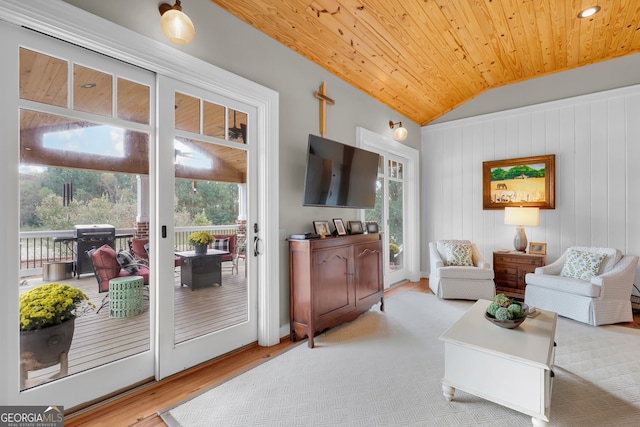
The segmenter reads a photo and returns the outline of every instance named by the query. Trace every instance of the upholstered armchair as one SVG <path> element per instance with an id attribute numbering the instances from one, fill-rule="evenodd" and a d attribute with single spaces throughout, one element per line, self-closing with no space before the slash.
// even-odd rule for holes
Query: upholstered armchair
<path id="1" fill-rule="evenodd" d="M 466 299 L 470 300 L 485 299 L 492 299 L 495 295 L 494 271 L 489 263 L 483 259 L 475 244 L 467 240 L 441 240 L 429 243 L 430 253 L 430 267 L 429 286 L 438 297 L 445 299 Z"/>
<path id="2" fill-rule="evenodd" d="M 630 299 L 639 256 L 631 255 L 623 255 L 621 251 L 612 248 L 582 247 L 573 246 L 569 248 L 552 264 L 536 268 L 535 272 L 526 274 L 525 303 L 531 306 L 555 312 L 561 316 L 566 317 L 595 326 L 623 322 L 629 322 L 633 320 L 632 308 Z"/>

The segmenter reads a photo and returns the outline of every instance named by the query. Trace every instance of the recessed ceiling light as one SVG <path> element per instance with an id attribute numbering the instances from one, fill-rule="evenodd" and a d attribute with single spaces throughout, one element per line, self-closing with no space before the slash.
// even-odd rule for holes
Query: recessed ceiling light
<path id="1" fill-rule="evenodd" d="M 579 13 L 577 14 L 578 18 L 586 18 L 591 16 L 597 13 L 601 10 L 601 6 L 593 6 L 583 10 Z"/>
<path id="2" fill-rule="evenodd" d="M 81 84 L 81 88 L 86 88 L 84 89 L 92 88 L 96 87 L 96 84 L 94 83 L 87 83 L 82 85 Z"/>

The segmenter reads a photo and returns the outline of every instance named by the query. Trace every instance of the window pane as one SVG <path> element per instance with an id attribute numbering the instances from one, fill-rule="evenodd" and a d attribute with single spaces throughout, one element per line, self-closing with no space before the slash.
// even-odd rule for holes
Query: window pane
<path id="1" fill-rule="evenodd" d="M 145 124 L 149 124 L 150 102 L 150 89 L 148 86 L 136 83 L 122 78 L 117 78 L 117 118 L 137 123 Z"/>
<path id="2" fill-rule="evenodd" d="M 175 128 L 177 129 L 195 133 L 200 133 L 200 99 L 177 92 L 175 94 Z"/>
<path id="3" fill-rule="evenodd" d="M 225 139 L 225 107 L 220 105 L 204 101 L 203 105 L 204 115 L 204 122 L 203 131 L 204 135 L 210 136 L 222 139 Z"/>
<path id="4" fill-rule="evenodd" d="M 74 65 L 73 88 L 73 109 L 110 117 L 112 116 L 113 79 L 111 74 L 104 73 L 96 70 L 78 65 Z"/>
<path id="5" fill-rule="evenodd" d="M 63 60 L 22 48 L 20 50 L 20 98 L 52 105 L 63 107 L 67 107 L 68 100 L 67 96 L 68 86 L 68 63 Z"/>
<path id="6" fill-rule="evenodd" d="M 247 121 L 247 114 L 229 108 L 228 113 L 228 121 L 229 125 L 228 134 L 228 140 L 236 142 L 246 143 Z"/>
<path id="7" fill-rule="evenodd" d="M 148 302 L 140 292 L 126 295 L 127 303 L 143 311 L 114 311 L 123 307 L 113 304 L 113 296 L 99 286 L 100 281 L 93 272 L 94 267 L 99 268 L 83 256 L 90 246 L 110 245 L 115 251 L 128 250 L 128 241 L 133 235 L 117 232 L 136 228 L 138 199 L 136 175 L 148 175 L 148 155 L 149 137 L 146 133 L 130 131 L 123 128 L 78 120 L 73 118 L 21 109 L 20 114 L 21 131 L 20 137 L 20 294 L 50 282 L 64 283 L 82 290 L 97 309 L 110 300 L 110 304 L 75 319 L 75 330 L 69 351 L 60 354 L 47 347 L 47 355 L 53 359 L 55 365 L 25 364 L 21 379 L 21 390 L 58 379 L 51 375 L 60 371 L 59 377 L 76 374 L 150 349 L 149 329 L 150 325 Z M 108 224 L 116 233 L 97 237 L 95 231 L 80 244 L 80 239 L 74 239 L 71 232 L 77 224 Z M 68 362 L 68 369 L 57 368 L 61 360 Z M 111 265 L 118 265 L 114 254 Z M 72 268 L 77 274 L 72 278 Z"/>
<path id="8" fill-rule="evenodd" d="M 388 187 L 389 195 L 388 199 L 389 207 L 389 219 L 388 223 L 389 227 L 388 231 L 389 235 L 390 251 L 390 268 L 393 270 L 402 268 L 403 262 L 402 258 L 403 242 L 403 182 L 390 181 Z"/>

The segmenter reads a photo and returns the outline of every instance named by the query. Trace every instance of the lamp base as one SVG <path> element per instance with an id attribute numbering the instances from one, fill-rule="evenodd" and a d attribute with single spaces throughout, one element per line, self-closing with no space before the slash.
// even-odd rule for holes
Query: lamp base
<path id="1" fill-rule="evenodd" d="M 527 238 L 525 232 L 524 227 L 517 227 L 516 229 L 516 233 L 514 237 L 514 247 L 516 251 L 521 252 L 526 252 L 527 244 Z"/>

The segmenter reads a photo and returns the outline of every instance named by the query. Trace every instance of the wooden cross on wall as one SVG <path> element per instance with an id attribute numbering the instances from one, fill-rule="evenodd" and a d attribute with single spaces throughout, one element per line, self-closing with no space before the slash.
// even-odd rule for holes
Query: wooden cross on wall
<path id="1" fill-rule="evenodd" d="M 314 95 L 320 100 L 319 126 L 322 138 L 326 136 L 326 104 L 335 105 L 335 101 L 326 95 L 326 82 L 323 82 L 320 86 L 319 91 L 316 91 Z"/>

